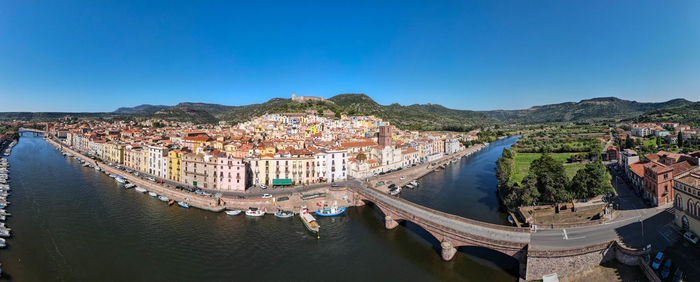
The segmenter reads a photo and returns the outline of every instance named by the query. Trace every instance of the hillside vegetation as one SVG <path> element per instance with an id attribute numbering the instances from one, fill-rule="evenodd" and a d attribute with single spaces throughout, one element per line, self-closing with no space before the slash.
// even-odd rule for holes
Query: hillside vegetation
<path id="1" fill-rule="evenodd" d="M 540 106 L 536 106 L 528 109 L 520 110 L 505 110 L 489 111 L 483 112 L 491 117 L 501 121 L 509 122 L 530 123 L 563 122 L 590 121 L 615 120 L 630 118 L 651 111 L 667 108 L 683 106 L 693 103 L 684 99 L 675 99 L 659 103 L 642 103 L 634 101 L 624 100 L 613 97 L 604 97 L 585 100 L 578 102 L 570 102 Z"/>
<path id="2" fill-rule="evenodd" d="M 641 115 L 633 119 L 635 122 L 653 122 L 657 123 L 664 122 L 677 122 L 690 125 L 694 127 L 700 126 L 700 102 L 693 103 L 678 107 L 667 108 L 655 110 Z"/>

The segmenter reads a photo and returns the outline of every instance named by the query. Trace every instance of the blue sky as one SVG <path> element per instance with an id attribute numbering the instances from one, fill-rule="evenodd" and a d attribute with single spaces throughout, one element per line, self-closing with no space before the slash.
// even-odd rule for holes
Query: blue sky
<path id="1" fill-rule="evenodd" d="M 275 97 L 288 97 L 292 94 L 330 97 L 339 93 L 366 93 L 381 104 L 435 103 L 458 109 L 482 110 L 526 108 L 535 105 L 610 96 L 641 101 L 660 101 L 676 98 L 700 100 L 700 0 L 678 1 L 325 1 L 301 3 L 297 1 L 161 1 L 1 1 L 0 9 L 0 111 L 111 111 L 119 107 L 148 103 L 170 105 L 185 101 L 238 105 L 263 102 Z"/>

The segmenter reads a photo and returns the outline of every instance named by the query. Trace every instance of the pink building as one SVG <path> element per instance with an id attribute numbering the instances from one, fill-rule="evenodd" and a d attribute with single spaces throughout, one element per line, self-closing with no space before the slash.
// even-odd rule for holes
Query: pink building
<path id="1" fill-rule="evenodd" d="M 246 166 L 242 159 L 231 156 L 219 155 L 217 161 L 217 166 L 216 170 L 218 186 L 218 190 L 227 191 L 245 191 L 246 187 Z"/>

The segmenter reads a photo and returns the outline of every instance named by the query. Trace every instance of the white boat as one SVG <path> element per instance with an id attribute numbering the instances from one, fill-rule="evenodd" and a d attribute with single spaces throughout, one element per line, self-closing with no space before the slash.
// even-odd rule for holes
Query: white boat
<path id="1" fill-rule="evenodd" d="M 117 182 L 122 183 L 126 183 L 126 179 L 120 176 L 116 176 L 114 177 Z"/>
<path id="2" fill-rule="evenodd" d="M 251 207 L 251 208 L 244 213 L 248 216 L 256 216 L 254 217 L 264 216 L 265 214 L 265 208 L 260 209 Z"/>
<path id="3" fill-rule="evenodd" d="M 234 216 L 238 215 L 243 211 L 239 210 L 228 210 L 224 212 L 228 215 Z"/>
<path id="4" fill-rule="evenodd" d="M 181 202 L 178 202 L 178 205 L 184 208 L 189 208 L 189 204 L 183 201 L 179 201 Z"/>
<path id="5" fill-rule="evenodd" d="M 11 236 L 10 229 L 0 229 L 0 237 L 9 237 Z"/>
<path id="6" fill-rule="evenodd" d="M 143 193 L 147 192 L 147 190 L 141 187 L 136 187 L 134 190 L 138 192 Z"/>
<path id="7" fill-rule="evenodd" d="M 412 184 L 412 185 L 417 187 L 418 185 L 419 187 L 419 182 L 415 180 L 411 181 L 410 184 Z"/>
<path id="8" fill-rule="evenodd" d="M 149 196 L 154 197 L 158 196 L 157 195 L 157 193 L 150 191 L 152 192 L 148 192 Z"/>
<path id="9" fill-rule="evenodd" d="M 161 195 L 157 197 L 159 198 L 158 199 L 164 202 L 168 202 L 170 199 L 168 197 Z"/>
<path id="10" fill-rule="evenodd" d="M 126 183 L 124 187 L 128 189 L 133 188 L 136 186 L 135 184 L 131 183 Z"/>
<path id="11" fill-rule="evenodd" d="M 6 240 L 4 238 L 0 238 L 0 248 L 2 248 L 6 247 Z"/>

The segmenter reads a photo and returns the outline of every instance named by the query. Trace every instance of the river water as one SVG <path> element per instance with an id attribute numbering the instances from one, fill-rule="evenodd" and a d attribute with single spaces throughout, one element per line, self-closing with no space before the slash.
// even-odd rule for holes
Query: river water
<path id="1" fill-rule="evenodd" d="M 82 167 L 72 158 L 67 158 L 40 137 L 23 137 L 10 155 L 11 188 L 8 225 L 14 231 L 6 249 L 0 250 L 3 276 L 18 281 L 167 281 L 296 280 L 346 281 L 350 280 L 465 281 L 517 281 L 517 262 L 502 254 L 482 248 L 460 248 L 460 252 L 451 262 L 442 262 L 438 251 L 439 243 L 420 227 L 407 222 L 392 230 L 386 230 L 378 212 L 369 206 L 348 209 L 344 216 L 318 219 L 323 231 L 321 239 L 309 235 L 297 218 L 281 219 L 270 216 L 259 218 L 235 216 L 170 206 L 145 194 L 120 188 L 113 179 L 92 169 Z M 405 191 L 402 197 L 433 208 L 488 222 L 503 223 L 505 216 L 499 212 L 495 191 L 494 163 L 504 147 L 512 145 L 517 139 L 510 138 L 495 142 L 483 150 L 440 172 L 427 174 L 420 189 Z"/>

